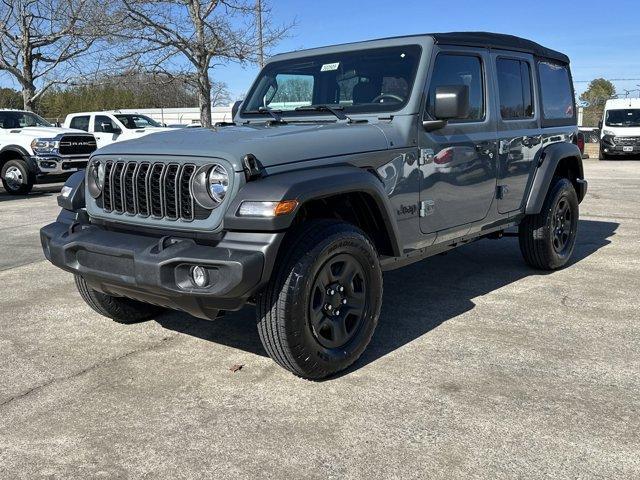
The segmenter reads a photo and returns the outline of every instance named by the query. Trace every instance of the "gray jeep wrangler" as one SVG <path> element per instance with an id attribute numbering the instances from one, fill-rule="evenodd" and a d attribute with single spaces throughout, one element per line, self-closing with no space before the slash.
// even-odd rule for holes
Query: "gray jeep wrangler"
<path id="1" fill-rule="evenodd" d="M 587 190 L 577 140 L 576 111 L 568 57 L 522 38 L 486 33 L 449 33 L 392 38 L 290 53 L 273 57 L 260 73 L 230 125 L 153 134 L 134 141 L 113 144 L 94 153 L 85 174 L 73 175 L 59 199 L 62 210 L 57 220 L 40 231 L 45 256 L 54 264 L 74 274 L 82 298 L 97 312 L 125 324 L 152 318 L 166 308 L 181 310 L 201 318 L 214 319 L 222 312 L 255 304 L 259 334 L 267 353 L 280 365 L 303 378 L 321 379 L 346 368 L 360 356 L 372 337 L 380 313 L 384 272 L 486 237 L 497 238 L 516 225 L 523 259 L 535 269 L 554 270 L 567 264 L 573 252 L 578 226 L 578 207 Z"/>

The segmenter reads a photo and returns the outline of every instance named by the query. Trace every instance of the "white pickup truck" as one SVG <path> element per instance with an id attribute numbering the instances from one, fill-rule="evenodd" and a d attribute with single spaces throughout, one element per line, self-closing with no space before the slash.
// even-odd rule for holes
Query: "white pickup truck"
<path id="1" fill-rule="evenodd" d="M 636 156 L 640 157 L 640 99 L 614 99 L 606 101 L 603 119 L 600 125 L 601 130 L 600 153 L 600 159 L 608 159 L 614 156 L 624 155 L 625 156 Z"/>
<path id="2" fill-rule="evenodd" d="M 171 128 L 165 127 L 160 124 L 146 115 L 134 113 L 124 113 L 117 111 L 104 111 L 100 112 L 83 112 L 70 114 L 65 118 L 64 127 L 78 129 L 93 134 L 96 139 L 98 148 L 117 142 L 134 139 L 148 134 L 172 130 Z"/>
<path id="3" fill-rule="evenodd" d="M 96 141 L 93 136 L 83 131 L 56 127 L 32 112 L 17 110 L 0 109 L 0 174 L 4 188 L 7 193 L 17 195 L 25 194 L 32 190 L 34 184 L 41 184 L 63 182 L 75 172 L 86 167 L 89 156 L 96 148 Z"/>

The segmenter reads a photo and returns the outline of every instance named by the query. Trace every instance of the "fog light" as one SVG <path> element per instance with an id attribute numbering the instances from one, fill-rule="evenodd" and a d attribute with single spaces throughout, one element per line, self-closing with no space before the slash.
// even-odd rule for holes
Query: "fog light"
<path id="1" fill-rule="evenodd" d="M 192 280 L 195 286 L 199 288 L 205 288 L 209 283 L 209 277 L 206 269 L 200 266 L 193 266 L 190 273 Z"/>

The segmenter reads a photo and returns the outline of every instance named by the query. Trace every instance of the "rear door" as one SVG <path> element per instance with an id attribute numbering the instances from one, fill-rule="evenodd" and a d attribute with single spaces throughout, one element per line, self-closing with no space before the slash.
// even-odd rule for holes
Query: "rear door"
<path id="1" fill-rule="evenodd" d="M 492 98 L 493 84 L 491 80 L 490 55 L 487 49 L 464 47 L 442 46 L 437 48 L 426 90 L 426 103 L 423 120 L 433 120 L 435 89 L 440 86 L 465 85 L 469 86 L 470 112 L 466 119 L 449 121 L 444 128 L 429 132 L 420 129 L 419 139 L 422 155 L 421 164 L 421 231 L 426 234 L 438 232 L 438 241 L 458 236 L 470 228 L 470 224 L 486 217 L 495 197 L 497 149 L 495 117 Z"/>
<path id="2" fill-rule="evenodd" d="M 497 93 L 497 123 L 499 148 L 497 202 L 499 213 L 506 213 L 518 210 L 523 206 L 524 196 L 532 177 L 532 173 L 535 168 L 536 157 L 540 150 L 542 141 L 540 129 L 540 118 L 537 98 L 536 77 L 533 73 L 535 64 L 532 55 L 514 52 L 493 51 L 491 56 L 495 73 L 495 89 Z"/>

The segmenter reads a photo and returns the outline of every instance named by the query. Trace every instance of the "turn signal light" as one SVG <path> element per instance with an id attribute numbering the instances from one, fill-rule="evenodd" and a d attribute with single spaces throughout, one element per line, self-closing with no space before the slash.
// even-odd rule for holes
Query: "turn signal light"
<path id="1" fill-rule="evenodd" d="M 286 215 L 292 213 L 297 207 L 299 203 L 297 200 L 284 200 L 286 201 L 274 202 L 246 201 L 242 203 L 238 211 L 238 215 L 244 217 L 260 217 L 269 218 Z"/>

